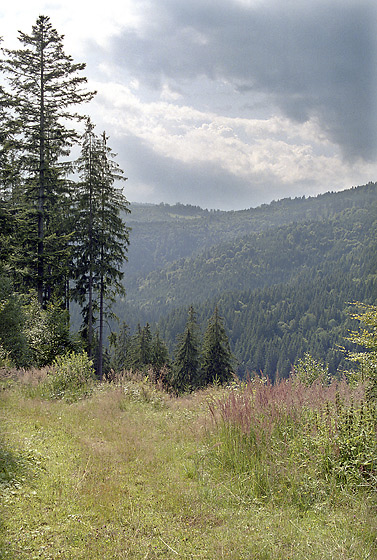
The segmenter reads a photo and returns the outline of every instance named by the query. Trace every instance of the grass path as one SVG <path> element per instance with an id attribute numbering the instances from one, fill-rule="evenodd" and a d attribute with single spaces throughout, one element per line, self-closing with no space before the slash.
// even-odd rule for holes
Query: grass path
<path id="1" fill-rule="evenodd" d="M 91 399 L 72 404 L 24 398 L 16 387 L 0 394 L 1 450 L 0 488 L 2 497 L 0 512 L 0 559 L 129 560 L 173 559 L 230 560 L 350 560 L 377 559 L 376 537 L 377 523 L 372 505 L 355 497 L 352 501 L 331 507 L 327 504 L 304 511 L 252 501 L 239 494 L 231 475 L 214 466 L 209 458 L 217 440 L 209 437 L 209 424 L 204 396 L 197 395 L 191 399 L 164 402 L 158 399 L 144 399 L 138 394 L 126 399 L 120 389 L 99 389 Z"/>

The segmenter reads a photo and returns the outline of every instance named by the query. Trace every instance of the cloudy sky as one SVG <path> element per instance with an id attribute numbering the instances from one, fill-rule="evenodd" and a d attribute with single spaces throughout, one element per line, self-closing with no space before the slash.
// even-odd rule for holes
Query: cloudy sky
<path id="1" fill-rule="evenodd" d="M 110 137 L 109 143 L 118 154 L 117 160 L 128 178 L 124 191 L 130 201 L 184 203 L 228 210 L 252 207 L 278 199 L 339 190 L 377 180 L 377 13 L 374 0 L 112 0 L 96 3 L 85 0 L 18 1 L 4 2 L 0 8 L 0 34 L 6 47 L 18 47 L 17 30 L 29 33 L 39 14 L 48 15 L 58 32 L 65 35 L 65 51 L 78 62 L 85 62 L 90 87 L 99 91 L 96 97 L 86 108 L 100 133 L 105 129 Z"/>

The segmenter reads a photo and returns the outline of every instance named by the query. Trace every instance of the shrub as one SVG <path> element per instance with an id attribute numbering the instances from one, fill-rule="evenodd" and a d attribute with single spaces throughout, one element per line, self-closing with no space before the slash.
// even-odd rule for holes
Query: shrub
<path id="1" fill-rule="evenodd" d="M 12 360 L 11 360 L 10 356 L 10 352 L 6 351 L 0 343 L 0 368 L 12 368 L 13 366 Z"/>
<path id="2" fill-rule="evenodd" d="M 17 367 L 24 367 L 30 363 L 31 354 L 26 335 L 24 331 L 25 318 L 25 314 L 22 307 L 22 299 L 18 294 L 14 293 L 11 281 L 6 276 L 0 276 L 0 345 L 2 348 L 2 359 L 9 360 Z"/>
<path id="3" fill-rule="evenodd" d="M 25 323 L 24 328 L 31 354 L 31 361 L 28 365 L 34 365 L 40 367 L 52 364 L 53 360 L 58 356 L 78 349 L 78 342 L 74 340 L 69 330 L 69 326 L 67 312 L 63 310 L 56 304 L 49 304 L 48 309 L 42 309 L 37 300 L 35 295 L 31 295 L 23 307 L 23 311 L 25 315 Z"/>
<path id="4" fill-rule="evenodd" d="M 58 399 L 64 399 L 70 402 L 74 402 L 91 394 L 94 386 L 95 379 L 93 363 L 85 352 L 79 353 L 71 352 L 65 355 L 57 357 L 54 361 L 51 369 L 46 378 L 41 384 L 41 396 Z"/>
<path id="5" fill-rule="evenodd" d="M 377 306 L 373 305 L 368 305 L 358 302 L 353 305 L 360 310 L 358 313 L 351 315 L 353 319 L 360 321 L 361 325 L 358 331 L 351 331 L 346 340 L 357 346 L 358 350 L 346 353 L 349 361 L 356 365 L 357 370 L 351 374 L 347 372 L 347 377 L 355 384 L 366 381 L 367 383 L 367 398 L 377 403 Z"/>
<path id="6" fill-rule="evenodd" d="M 314 359 L 310 354 L 306 353 L 303 358 L 298 360 L 298 361 L 294 366 L 294 375 L 299 381 L 307 386 L 311 386 L 315 382 L 319 382 L 323 384 L 327 384 L 329 380 L 329 370 L 328 366 L 324 366 L 319 362 Z"/>

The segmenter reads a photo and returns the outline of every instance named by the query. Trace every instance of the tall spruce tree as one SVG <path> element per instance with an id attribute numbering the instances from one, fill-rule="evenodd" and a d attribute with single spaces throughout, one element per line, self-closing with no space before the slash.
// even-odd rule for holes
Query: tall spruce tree
<path id="1" fill-rule="evenodd" d="M 212 316 L 209 320 L 203 341 L 202 364 L 202 383 L 205 385 L 215 382 L 225 383 L 231 379 L 233 370 L 232 365 L 232 355 L 230 349 L 228 337 L 225 330 L 222 318 L 219 316 L 217 305 Z"/>
<path id="2" fill-rule="evenodd" d="M 76 205 L 75 212 L 76 218 L 74 252 L 73 257 L 75 276 L 75 285 L 72 291 L 73 297 L 82 306 L 83 326 L 83 335 L 87 345 L 88 356 L 92 358 L 94 338 L 93 334 L 94 314 L 96 310 L 96 305 L 94 298 L 96 263 L 98 253 L 97 248 L 97 227 L 99 207 L 98 192 L 101 179 L 101 163 L 99 145 L 99 141 L 94 132 L 94 126 L 88 118 L 82 140 L 81 155 L 77 163 L 81 181 L 77 186 L 75 199 Z"/>
<path id="3" fill-rule="evenodd" d="M 115 303 L 115 294 L 125 294 L 124 286 L 121 282 L 123 277 L 122 266 L 127 259 L 126 253 L 129 243 L 129 229 L 125 225 L 121 213 L 125 214 L 130 212 L 129 203 L 124 195 L 122 190 L 114 185 L 115 181 L 126 180 L 121 169 L 115 160 L 116 155 L 108 145 L 108 137 L 104 131 L 100 139 L 100 152 L 102 162 L 100 188 L 101 201 L 99 227 L 99 247 L 100 251 L 99 270 L 99 363 L 98 374 L 102 378 L 102 362 L 104 323 L 105 315 L 114 316 L 111 310 L 105 312 L 105 306 Z"/>
<path id="4" fill-rule="evenodd" d="M 98 376 L 102 377 L 104 319 L 106 315 L 111 315 L 111 309 L 106 308 L 114 302 L 115 295 L 125 292 L 121 281 L 123 276 L 122 267 L 125 260 L 129 239 L 129 229 L 125 226 L 122 215 L 129 212 L 129 204 L 122 191 L 114 185 L 115 181 L 124 180 L 123 173 L 115 161 L 115 155 L 107 144 L 108 138 L 104 132 L 100 137 L 95 136 L 93 124 L 88 119 L 82 146 L 82 152 L 78 162 L 78 168 L 81 180 L 78 186 L 76 201 L 77 207 L 77 217 L 75 243 L 75 258 L 76 284 L 73 291 L 75 299 L 83 306 L 84 329 L 89 355 L 93 353 L 93 334 L 94 324 L 98 317 Z"/>
<path id="5" fill-rule="evenodd" d="M 196 320 L 196 314 L 192 305 L 189 310 L 185 330 L 178 341 L 171 379 L 171 383 L 173 387 L 177 392 L 190 391 L 196 389 L 201 385 L 200 366 L 199 345 L 198 328 Z"/>
<path id="6" fill-rule="evenodd" d="M 25 252 L 29 258 L 28 267 L 31 271 L 30 282 L 37 290 L 39 304 L 46 305 L 58 283 L 66 283 L 67 263 L 67 233 L 58 216 L 68 199 L 68 185 L 64 178 L 68 170 L 67 157 L 73 144 L 79 139 L 75 129 L 68 127 L 67 123 L 81 119 L 75 108 L 81 103 L 89 101 L 95 93 L 82 89 L 87 79 L 79 75 L 86 65 L 76 62 L 63 51 L 63 38 L 52 26 L 48 17 L 39 15 L 30 35 L 19 31 L 19 40 L 23 47 L 15 50 L 4 50 L 5 56 L 2 66 L 7 75 L 14 101 L 13 112 L 15 120 L 22 123 L 22 130 L 18 137 L 20 164 L 23 170 L 21 197 L 24 206 L 28 211 L 24 212 L 25 236 L 24 242 L 29 246 Z"/>

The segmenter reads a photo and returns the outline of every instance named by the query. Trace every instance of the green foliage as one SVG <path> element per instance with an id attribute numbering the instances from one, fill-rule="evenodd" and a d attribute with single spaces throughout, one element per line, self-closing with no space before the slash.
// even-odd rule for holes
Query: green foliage
<path id="1" fill-rule="evenodd" d="M 349 375 L 353 381 L 368 382 L 367 394 L 370 399 L 377 400 L 377 306 L 358 303 L 353 304 L 358 308 L 358 312 L 352 315 L 353 318 L 363 325 L 358 331 L 351 331 L 346 339 L 358 347 L 363 347 L 363 351 L 356 351 L 348 352 L 347 356 L 348 360 L 357 365 L 357 372 Z"/>
<path id="2" fill-rule="evenodd" d="M 295 279 L 300 273 L 309 269 L 321 269 L 322 273 L 341 263 L 343 274 L 353 268 L 356 278 L 360 273 L 360 266 L 365 260 L 371 246 L 375 245 L 375 226 L 377 189 L 375 185 L 369 189 L 373 198 L 360 199 L 360 208 L 355 207 L 320 220 L 314 218 L 290 222 L 286 224 L 254 231 L 255 223 L 249 220 L 249 231 L 235 235 L 237 220 L 241 219 L 242 213 L 229 213 L 227 228 L 232 224 L 234 228 L 232 235 L 221 234 L 217 229 L 217 219 L 203 219 L 197 226 L 203 228 L 201 243 L 196 248 L 188 246 L 185 252 L 184 235 L 180 232 L 181 222 L 176 226 L 169 223 L 170 238 L 165 238 L 165 249 L 155 244 L 161 242 L 161 233 L 154 230 L 152 235 L 150 224 L 144 224 L 146 231 L 141 233 L 140 227 L 133 225 L 133 236 L 140 236 L 132 242 L 137 246 L 137 254 L 131 252 L 129 268 L 133 269 L 143 253 L 143 248 L 139 246 L 142 238 L 148 251 L 155 247 L 151 255 L 145 255 L 144 261 L 149 264 L 156 258 L 155 270 L 146 271 L 142 268 L 135 272 L 135 281 L 130 283 L 128 294 L 129 301 L 148 310 L 153 318 L 179 305 L 197 304 L 212 298 L 219 299 L 219 295 L 229 291 L 236 292 L 267 287 Z M 176 248 L 176 236 L 172 231 L 173 226 L 178 229 L 177 235 L 183 235 L 181 252 L 162 267 L 164 260 L 162 252 L 173 244 Z M 159 223 L 155 225 L 160 228 L 164 226 Z"/>
<path id="3" fill-rule="evenodd" d="M 169 368 L 170 364 L 169 352 L 165 343 L 161 338 L 158 331 L 154 333 L 152 341 L 152 356 L 151 363 L 156 375 L 164 368 Z"/>
<path id="4" fill-rule="evenodd" d="M 11 360 L 10 353 L 5 350 L 1 344 L 0 345 L 0 368 L 9 368 L 13 367 L 13 364 Z"/>
<path id="5" fill-rule="evenodd" d="M 202 360 L 202 375 L 201 384 L 204 386 L 215 382 L 224 383 L 231 380 L 233 371 L 232 360 L 233 360 L 229 345 L 229 341 L 224 327 L 223 320 L 219 315 L 217 305 L 212 316 L 209 320 L 203 341 Z"/>
<path id="6" fill-rule="evenodd" d="M 324 274 L 320 271 L 314 274 L 310 271 L 300 275 L 294 282 L 257 290 L 250 289 L 244 292 L 225 293 L 217 303 L 221 314 L 225 319 L 231 348 L 238 361 L 236 373 L 242 377 L 261 372 L 272 380 L 289 377 L 293 365 L 308 352 L 316 360 L 327 364 L 332 377 L 347 367 L 346 358 L 340 347 L 344 344 L 344 338 L 354 325 L 354 321 L 347 312 L 347 302 L 361 297 L 366 301 L 374 301 L 377 285 L 375 277 L 355 282 L 354 276 L 341 273 Z M 172 352 L 174 337 L 183 330 L 188 308 L 179 308 L 160 320 L 158 326 L 162 336 Z M 196 306 L 199 326 L 203 328 L 213 311 L 214 302 L 210 300 L 204 304 Z"/>
<path id="7" fill-rule="evenodd" d="M 69 213 L 70 184 L 65 177 L 70 168 L 67 158 L 73 145 L 79 138 L 78 132 L 68 126 L 69 122 L 81 120 L 75 109 L 79 104 L 90 100 L 94 94 L 83 90 L 86 78 L 79 75 L 86 65 L 73 63 L 72 58 L 64 53 L 63 38 L 52 26 L 48 17 L 39 15 L 30 35 L 19 31 L 20 48 L 15 50 L 3 49 L 7 58 L 2 63 L 2 69 L 6 75 L 11 89 L 12 111 L 20 125 L 15 132 L 16 145 L 17 179 L 11 186 L 13 205 L 22 217 L 23 227 L 17 231 L 18 244 L 23 246 L 23 252 L 15 252 L 22 258 L 16 265 L 18 269 L 27 267 L 29 284 L 37 290 L 39 304 L 45 305 L 54 295 L 67 296 L 66 289 L 68 277 L 70 232 L 67 228 L 66 218 Z"/>
<path id="8" fill-rule="evenodd" d="M 56 356 L 78 348 L 78 341 L 71 335 L 68 322 L 67 311 L 62 311 L 61 306 L 51 303 L 44 310 L 40 305 L 35 294 L 24 296 L 14 292 L 10 279 L 4 276 L 0 279 L 0 345 L 4 354 L 3 359 L 7 359 L 17 367 L 25 367 L 34 366 L 41 367 L 51 364 Z"/>
<path id="9" fill-rule="evenodd" d="M 98 312 L 99 320 L 96 365 L 101 378 L 104 358 L 103 343 L 104 317 L 114 317 L 108 306 L 114 301 L 115 294 L 124 294 L 121 268 L 125 260 L 129 234 L 119 213 L 129 213 L 128 203 L 121 189 L 115 187 L 114 182 L 122 179 L 122 172 L 116 164 L 105 133 L 98 139 L 89 120 L 83 140 L 82 155 L 74 165 L 70 159 L 72 147 L 82 139 L 76 125 L 85 118 L 76 111 L 79 105 L 92 99 L 96 92 L 85 91 L 86 78 L 81 74 L 86 64 L 76 63 L 64 52 L 63 37 L 52 26 L 48 16 L 39 15 L 30 33 L 19 32 L 20 49 L 2 49 L 1 70 L 4 74 L 9 92 L 0 87 L 0 275 L 11 276 L 13 284 L 10 290 L 5 278 L 5 288 L 0 286 L 0 344 L 17 366 L 43 366 L 51 363 L 55 357 L 77 347 L 69 335 L 69 302 L 73 294 L 83 307 L 84 329 L 88 351 L 91 356 L 94 342 L 93 326 Z M 77 170 L 80 180 L 78 186 L 71 177 Z"/>
<path id="10" fill-rule="evenodd" d="M 51 364 L 56 357 L 70 351 L 77 349 L 78 343 L 71 335 L 69 328 L 67 313 L 62 310 L 60 306 L 50 303 L 46 309 L 42 309 L 35 296 L 29 296 L 28 300 L 23 307 L 23 312 L 25 316 L 24 332 L 27 339 L 31 354 L 30 363 L 39 367 Z"/>
<path id="11" fill-rule="evenodd" d="M 328 193 L 313 197 L 299 197 L 292 199 L 288 198 L 246 210 L 232 212 L 210 211 L 190 206 L 171 206 L 167 204 L 151 205 L 143 205 L 133 204 L 133 209 L 129 221 L 132 226 L 132 242 L 129 253 L 128 273 L 132 279 L 131 286 L 135 280 L 139 288 L 141 279 L 154 270 L 160 269 L 175 261 L 182 264 L 183 259 L 197 255 L 204 250 L 220 244 L 222 246 L 231 240 L 240 239 L 252 233 L 258 234 L 284 226 L 312 221 L 323 221 L 335 216 L 350 208 L 367 208 L 376 202 L 376 184 L 370 184 L 335 193 Z M 138 290 L 132 290 L 132 294 Z"/>
<path id="12" fill-rule="evenodd" d="M 302 383 L 307 386 L 311 385 L 315 382 L 319 382 L 323 384 L 327 384 L 329 380 L 329 368 L 316 360 L 309 354 L 305 353 L 303 358 L 298 360 L 294 367 L 294 376 Z"/>
<path id="13" fill-rule="evenodd" d="M 375 436 L 377 427 L 377 411 L 374 405 L 363 400 L 363 393 L 348 386 L 344 381 L 339 384 L 334 382 L 329 386 L 301 383 L 293 378 L 272 384 L 257 379 L 242 386 L 236 387 L 222 397 L 210 402 L 210 409 L 217 426 L 215 437 L 216 445 L 212 453 L 221 467 L 244 481 L 237 490 L 246 498 L 272 502 L 276 505 L 284 502 L 304 510 L 321 503 L 334 493 L 336 488 L 346 488 L 351 492 L 362 487 L 373 491 L 377 460 L 377 441 Z"/>
<path id="14" fill-rule="evenodd" d="M 100 138 L 95 135 L 93 124 L 88 119 L 83 141 L 81 156 L 77 162 L 81 180 L 77 190 L 75 214 L 77 218 L 74 249 L 75 283 L 73 294 L 81 306 L 84 320 L 83 330 L 86 339 L 89 355 L 92 355 L 94 324 L 98 316 L 99 337 L 98 342 L 99 356 L 96 365 L 99 377 L 102 377 L 104 316 L 114 313 L 106 313 L 107 305 L 113 302 L 116 294 L 125 294 L 121 281 L 123 274 L 121 269 L 126 257 L 126 253 L 129 242 L 129 231 L 120 215 L 129 213 L 128 203 L 121 189 L 115 187 L 114 182 L 124 179 L 123 172 L 115 162 L 115 155 L 107 144 L 108 138 L 104 132 Z"/>
<path id="15" fill-rule="evenodd" d="M 307 428 L 302 438 L 301 459 L 304 455 L 312 457 L 318 456 L 318 473 L 327 480 L 334 480 L 338 483 L 351 485 L 360 484 L 364 481 L 371 481 L 377 466 L 377 441 L 375 436 L 377 427 L 377 408 L 368 402 L 361 401 L 354 405 L 353 400 L 346 404 L 336 392 L 335 401 L 324 406 L 307 417 Z"/>
<path id="16" fill-rule="evenodd" d="M 372 183 L 362 187 L 306 199 L 284 200 L 258 208 L 237 212 L 197 212 L 189 208 L 190 220 L 172 206 L 136 206 L 131 217 L 131 245 L 127 270 L 127 298 L 125 302 L 117 302 L 116 312 L 120 317 L 125 316 L 132 331 L 140 320 L 156 324 L 169 349 L 173 354 L 177 338 L 185 329 L 188 304 L 195 304 L 200 328 L 204 330 L 216 302 L 226 322 L 231 349 L 238 361 L 237 372 L 240 376 L 262 372 L 272 380 L 289 377 L 293 365 L 308 352 L 316 360 L 328 364 L 330 375 L 335 376 L 346 367 L 345 357 L 340 348 L 354 320 L 346 314 L 347 302 L 363 299 L 367 303 L 375 303 L 377 279 L 371 263 L 376 262 L 376 215 L 377 185 Z"/>
<path id="17" fill-rule="evenodd" d="M 137 333 L 132 337 L 129 352 L 129 364 L 133 369 L 142 370 L 149 367 L 152 361 L 152 335 L 149 323 L 147 323 L 144 327 L 138 326 Z"/>
<path id="18" fill-rule="evenodd" d="M 9 360 L 19 367 L 27 366 L 30 363 L 31 355 L 25 324 L 26 317 L 22 305 L 22 298 L 17 294 L 13 292 L 13 287 L 10 279 L 5 276 L 0 276 L 0 344 L 5 362 Z"/>
<path id="19" fill-rule="evenodd" d="M 42 397 L 56 399 L 63 399 L 69 402 L 73 402 L 88 396 L 93 392 L 95 378 L 93 364 L 85 352 L 79 353 L 71 352 L 65 355 L 57 357 L 52 364 L 52 368 L 46 378 L 41 384 L 38 390 Z"/>
<path id="20" fill-rule="evenodd" d="M 152 333 L 149 323 L 142 327 L 139 324 L 136 333 L 131 336 L 128 331 L 128 326 L 123 322 L 119 333 L 112 333 L 110 337 L 110 345 L 112 350 L 111 367 L 116 372 L 130 370 L 142 372 L 155 381 L 159 381 L 163 371 L 170 368 L 170 360 L 168 350 L 158 331 Z"/>
<path id="21" fill-rule="evenodd" d="M 170 383 L 176 392 L 191 391 L 201 386 L 202 381 L 201 377 L 200 356 L 200 348 L 199 343 L 198 328 L 196 320 L 196 314 L 192 305 L 189 310 L 187 321 L 184 333 L 179 337 L 175 353 L 175 356 Z"/>
<path id="22" fill-rule="evenodd" d="M 112 349 L 111 362 L 111 367 L 115 372 L 119 372 L 128 368 L 128 356 L 130 341 L 129 326 L 123 321 L 120 327 L 119 332 L 112 332 L 109 338 L 110 346 L 111 351 Z"/>

